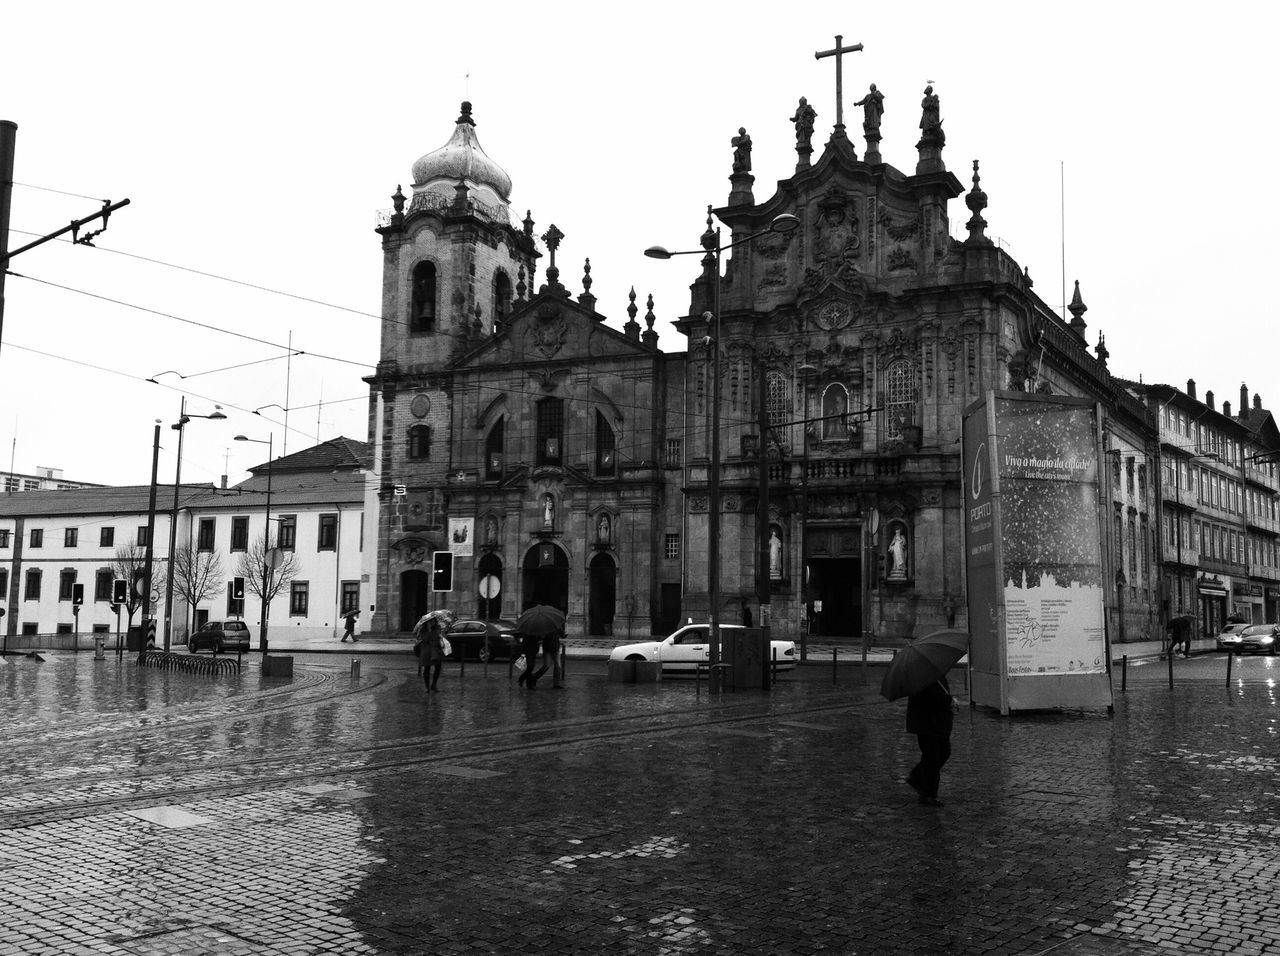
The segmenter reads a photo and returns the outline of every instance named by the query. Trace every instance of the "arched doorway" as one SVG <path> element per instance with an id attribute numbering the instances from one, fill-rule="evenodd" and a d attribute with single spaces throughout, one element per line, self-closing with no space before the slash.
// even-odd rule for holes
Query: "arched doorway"
<path id="1" fill-rule="evenodd" d="M 504 602 L 507 597 L 504 592 L 502 577 L 503 566 L 499 557 L 491 552 L 481 557 L 478 567 L 477 598 L 477 617 L 481 620 L 497 620 L 502 617 Z"/>
<path id="2" fill-rule="evenodd" d="M 429 611 L 430 577 L 427 572 L 420 570 L 407 570 L 400 575 L 400 632 L 411 631 L 421 616 Z"/>
<path id="3" fill-rule="evenodd" d="M 589 594 L 588 635 L 613 636 L 613 623 L 616 610 L 616 579 L 617 569 L 613 558 L 609 554 L 599 553 L 591 560 L 589 571 Z"/>
<path id="4" fill-rule="evenodd" d="M 551 542 L 542 542 L 527 551 L 523 564 L 523 593 L 526 603 L 547 604 L 568 613 L 568 576 L 569 566 L 568 557 L 560 546 Z"/>

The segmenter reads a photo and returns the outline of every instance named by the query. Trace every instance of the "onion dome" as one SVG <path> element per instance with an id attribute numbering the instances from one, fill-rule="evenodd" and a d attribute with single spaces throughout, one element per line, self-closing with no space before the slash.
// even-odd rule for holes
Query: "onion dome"
<path id="1" fill-rule="evenodd" d="M 445 145 L 419 158 L 411 167 L 415 193 L 438 192 L 452 198 L 458 183 L 464 183 L 481 201 L 496 202 L 506 205 L 509 201 L 511 181 L 507 173 L 487 156 L 481 147 L 475 132 L 475 124 L 471 116 L 472 104 L 464 100 L 454 133 Z"/>

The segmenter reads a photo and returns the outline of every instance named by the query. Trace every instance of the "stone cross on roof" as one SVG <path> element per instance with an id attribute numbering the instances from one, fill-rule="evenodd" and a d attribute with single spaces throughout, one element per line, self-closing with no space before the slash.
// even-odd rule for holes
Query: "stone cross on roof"
<path id="1" fill-rule="evenodd" d="M 844 54 L 862 51 L 864 46 L 860 43 L 846 47 L 842 46 L 842 35 L 835 35 L 836 47 L 827 51 L 815 52 L 815 60 L 833 56 L 836 58 L 836 122 L 835 129 L 838 134 L 844 132 L 842 97 L 843 93 L 842 74 L 842 58 Z"/>

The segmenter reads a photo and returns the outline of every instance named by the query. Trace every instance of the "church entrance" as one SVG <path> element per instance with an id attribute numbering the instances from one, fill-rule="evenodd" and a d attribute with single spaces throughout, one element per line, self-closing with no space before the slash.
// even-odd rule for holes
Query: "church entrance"
<path id="1" fill-rule="evenodd" d="M 525 602 L 550 605 L 568 613 L 568 594 L 569 568 L 567 554 L 557 545 L 550 542 L 543 542 L 530 549 L 525 556 L 523 564 L 523 594 Z"/>
<path id="2" fill-rule="evenodd" d="M 588 634 L 598 636 L 612 636 L 614 615 L 616 611 L 616 566 L 612 558 L 606 554 L 599 554 L 591 561 L 589 580 L 589 597 Z"/>
<path id="3" fill-rule="evenodd" d="M 429 611 L 430 583 L 430 576 L 423 570 L 407 570 L 400 575 L 400 632 L 411 631 L 421 616 Z"/>
<path id="4" fill-rule="evenodd" d="M 861 562 L 857 557 L 809 558 L 808 606 L 809 632 L 810 636 L 839 637 L 859 637 L 862 630 L 862 589 Z"/>

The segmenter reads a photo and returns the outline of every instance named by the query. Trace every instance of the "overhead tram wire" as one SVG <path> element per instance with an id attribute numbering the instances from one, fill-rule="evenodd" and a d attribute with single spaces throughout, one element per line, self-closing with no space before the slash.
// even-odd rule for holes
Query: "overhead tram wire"
<path id="1" fill-rule="evenodd" d="M 89 247 L 98 251 L 126 257 L 253 289 L 353 314 L 381 320 L 380 315 L 294 293 L 288 292 L 214 273 L 133 253 L 98 245 Z M 25 230 L 11 229 L 11 233 L 26 235 L 39 235 Z M 71 240 L 58 240 L 70 244 Z M 71 197 L 77 194 L 65 193 Z"/>
<path id="2" fill-rule="evenodd" d="M 289 346 L 264 339 L 244 333 L 222 328 L 206 323 L 127 302 L 10 270 L 8 275 L 34 282 L 139 311 L 160 317 L 169 319 L 282 350 L 288 350 Z M 367 369 L 375 368 L 374 363 L 368 363 L 312 351 L 305 353 L 314 358 L 319 358 Z"/>

